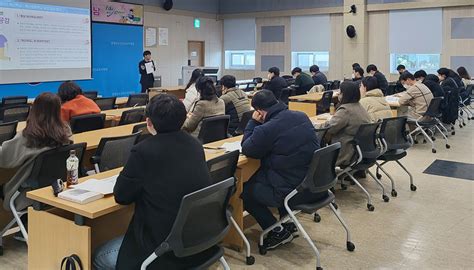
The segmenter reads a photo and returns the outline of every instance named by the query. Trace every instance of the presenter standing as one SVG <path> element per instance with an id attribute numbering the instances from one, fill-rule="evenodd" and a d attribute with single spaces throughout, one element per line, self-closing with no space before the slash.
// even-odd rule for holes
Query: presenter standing
<path id="1" fill-rule="evenodd" d="M 147 92 L 149 88 L 153 87 L 154 81 L 154 75 L 153 73 L 156 69 L 154 62 L 151 58 L 151 52 L 149 51 L 144 51 L 143 55 L 144 59 L 143 60 L 139 62 L 139 72 L 141 76 L 140 82 L 141 86 L 141 90 L 142 94 Z"/>

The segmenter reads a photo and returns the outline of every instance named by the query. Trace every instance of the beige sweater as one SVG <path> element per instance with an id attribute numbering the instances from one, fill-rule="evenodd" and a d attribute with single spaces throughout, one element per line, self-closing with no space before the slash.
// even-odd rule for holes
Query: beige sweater
<path id="1" fill-rule="evenodd" d="M 432 93 L 427 86 L 420 82 L 416 82 L 415 84 L 402 93 L 399 99 L 400 105 L 405 105 L 409 106 L 408 117 L 412 119 L 417 119 L 422 116 L 426 111 L 430 103 L 433 98 L 433 94 Z"/>
<path id="2" fill-rule="evenodd" d="M 386 101 L 382 91 L 379 89 L 374 89 L 367 92 L 365 96 L 361 98 L 360 103 L 362 106 L 368 113 L 372 121 L 372 122 L 376 122 L 382 119 L 392 117 L 391 109 Z"/>
<path id="3" fill-rule="evenodd" d="M 183 130 L 188 131 L 192 135 L 196 137 L 199 135 L 201 124 L 202 119 L 213 116 L 221 115 L 225 115 L 225 105 L 223 100 L 216 97 L 215 99 L 209 101 L 207 100 L 200 100 L 196 102 L 194 106 L 190 112 L 191 114 L 186 120 L 182 128 Z"/>

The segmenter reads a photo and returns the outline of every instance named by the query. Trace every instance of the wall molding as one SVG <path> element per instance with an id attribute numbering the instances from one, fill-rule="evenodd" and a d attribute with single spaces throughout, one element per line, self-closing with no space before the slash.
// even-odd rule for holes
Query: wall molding
<path id="1" fill-rule="evenodd" d="M 198 18 L 202 18 L 213 19 L 218 20 L 218 14 L 207 13 L 203 12 L 189 11 L 185 10 L 173 9 L 169 11 L 164 10 L 162 7 L 156 6 L 145 5 L 144 8 L 144 12 L 148 12 L 162 14 L 174 15 L 191 17 Z"/>
<path id="2" fill-rule="evenodd" d="M 281 17 L 298 16 L 309 15 L 326 14 L 343 13 L 344 7 L 340 5 L 340 7 L 316 8 L 308 9 L 286 10 L 279 11 L 261 12 L 242 13 L 230 14 L 224 14 L 218 15 L 218 19 L 238 18 L 249 17 L 261 18 L 272 17 Z"/>
<path id="3" fill-rule="evenodd" d="M 433 8 L 453 7 L 466 6 L 473 6 L 472 0 L 438 0 L 440 1 L 426 2 L 408 2 L 400 3 L 378 4 L 367 4 L 367 12 L 380 11 L 398 10 L 403 9 L 410 9 Z"/>

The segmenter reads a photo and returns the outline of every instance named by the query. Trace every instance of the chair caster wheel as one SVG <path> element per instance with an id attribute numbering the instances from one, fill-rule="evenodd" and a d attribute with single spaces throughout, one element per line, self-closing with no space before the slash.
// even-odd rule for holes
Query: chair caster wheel
<path id="1" fill-rule="evenodd" d="M 246 258 L 246 264 L 249 265 L 253 265 L 255 262 L 255 257 L 251 256 L 247 257 Z"/>
<path id="2" fill-rule="evenodd" d="M 352 242 L 348 241 L 347 244 L 347 250 L 352 252 L 353 251 L 355 250 L 355 246 Z"/>
<path id="3" fill-rule="evenodd" d="M 423 144 L 426 144 L 428 142 L 425 140 L 423 140 Z"/>
<path id="4" fill-rule="evenodd" d="M 452 130 L 451 135 L 455 135 L 455 131 L 453 131 Z"/>
<path id="5" fill-rule="evenodd" d="M 341 189 L 343 190 L 347 190 L 347 186 L 345 184 L 341 184 Z"/>
<path id="6" fill-rule="evenodd" d="M 321 218 L 319 214 L 315 213 L 313 218 L 314 222 L 319 223 L 321 220 Z"/>
<path id="7" fill-rule="evenodd" d="M 436 153 L 436 149 L 432 149 L 432 153 Z"/>
<path id="8" fill-rule="evenodd" d="M 4 251 L 3 246 L 0 246 L 0 256 L 3 256 Z"/>
<path id="9" fill-rule="evenodd" d="M 321 267 L 316 267 L 316 270 L 323 270 L 323 268 Z"/>
<path id="10" fill-rule="evenodd" d="M 382 177 L 382 175 L 378 173 L 376 173 L 377 180 L 378 178 L 380 180 Z"/>
<path id="11" fill-rule="evenodd" d="M 449 149 L 450 149 L 450 145 L 448 144 L 446 144 L 446 148 Z"/>
<path id="12" fill-rule="evenodd" d="M 466 126 L 466 123 L 463 123 L 463 126 Z"/>
<path id="13" fill-rule="evenodd" d="M 435 137 L 431 137 L 432 141 L 436 141 L 436 138 Z"/>
<path id="14" fill-rule="evenodd" d="M 332 204 L 335 209 L 337 210 L 338 209 L 338 205 L 337 204 L 333 202 Z"/>
<path id="15" fill-rule="evenodd" d="M 267 254 L 267 250 L 266 247 L 262 246 L 259 245 L 259 253 L 262 255 L 266 255 Z"/>
<path id="16" fill-rule="evenodd" d="M 460 124 L 459 127 L 462 128 L 464 127 Z"/>
<path id="17" fill-rule="evenodd" d="M 414 144 L 418 144 L 419 142 L 416 140 L 414 140 Z"/>
<path id="18" fill-rule="evenodd" d="M 411 191 L 416 191 L 417 189 L 417 187 L 413 184 L 411 184 L 410 187 Z"/>
<path id="19" fill-rule="evenodd" d="M 385 202 L 389 202 L 390 198 L 386 195 L 384 194 L 382 197 L 384 201 Z"/>
<path id="20" fill-rule="evenodd" d="M 374 212 L 375 208 L 372 204 L 367 204 L 367 206 L 368 210 L 372 212 L 373 210 Z"/>
<path id="21" fill-rule="evenodd" d="M 391 196 L 393 197 L 397 197 L 398 194 L 396 190 L 392 190 L 391 192 Z"/>

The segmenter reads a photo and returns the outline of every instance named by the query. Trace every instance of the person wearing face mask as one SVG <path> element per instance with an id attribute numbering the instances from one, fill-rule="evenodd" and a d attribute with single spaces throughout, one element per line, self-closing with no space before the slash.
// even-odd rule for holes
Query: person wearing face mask
<path id="1" fill-rule="evenodd" d="M 356 66 L 355 68 L 354 66 L 352 77 L 352 81 L 356 83 L 360 83 L 361 81 L 364 77 L 364 71 L 360 66 Z"/>
<path id="2" fill-rule="evenodd" d="M 231 75 L 225 75 L 220 80 L 222 87 L 222 95 L 220 98 L 224 101 L 225 105 L 225 114 L 230 116 L 228 131 L 231 135 L 236 135 L 235 132 L 239 125 L 243 114 L 251 110 L 250 102 L 246 95 L 244 91 L 236 87 L 236 78 Z"/>
<path id="3" fill-rule="evenodd" d="M 431 74 L 428 75 L 424 70 L 418 70 L 413 74 L 417 82 L 421 82 L 429 88 L 432 93 L 434 97 L 444 97 L 445 95 L 443 88 L 440 85 L 438 76 Z"/>
<path id="4" fill-rule="evenodd" d="M 402 92 L 399 98 L 399 105 L 405 105 L 409 107 L 408 113 L 408 117 L 409 121 L 413 121 L 423 116 L 427 109 L 433 97 L 433 94 L 427 86 L 420 82 L 415 80 L 415 78 L 412 74 L 408 72 L 404 72 L 400 77 L 400 81 L 407 90 L 404 92 Z"/>
<path id="5" fill-rule="evenodd" d="M 318 139 L 313 126 L 307 115 L 301 112 L 288 110 L 286 105 L 278 101 L 269 90 L 261 90 L 252 98 L 252 106 L 255 111 L 245 130 L 242 145 L 242 154 L 261 161 L 260 167 L 250 179 L 244 185 L 242 196 L 245 210 L 256 219 L 263 231 L 278 221 L 273 215 L 270 208 L 278 208 L 281 217 L 287 214 L 283 206 L 284 198 L 302 182 L 310 165 L 314 151 L 320 148 Z M 264 246 L 268 249 L 273 249 L 292 240 L 297 231 L 294 223 L 286 223 L 270 232 L 264 240 Z M 300 203 L 309 203 L 327 195 L 327 191 L 316 195 L 305 193 L 298 194 L 290 201 L 290 205 Z"/>
<path id="6" fill-rule="evenodd" d="M 279 68 L 275 67 L 271 67 L 268 71 L 268 73 L 267 77 L 269 81 L 264 85 L 265 89 L 272 91 L 277 99 L 279 99 L 281 94 L 282 89 L 288 87 L 288 83 L 287 82 L 284 78 L 280 77 L 280 72 Z"/>
<path id="7" fill-rule="evenodd" d="M 188 194 L 211 185 L 211 181 L 203 148 L 200 142 L 181 129 L 186 117 L 185 105 L 174 95 L 161 94 L 153 97 L 146 108 L 146 119 L 148 130 L 153 136 L 132 147 L 130 156 L 123 170 L 119 174 L 114 189 L 115 201 L 121 205 L 129 205 L 134 204 L 134 214 L 125 235 L 112 240 L 95 250 L 93 258 L 93 269 L 139 269 L 142 263 L 169 234 L 175 220 L 183 197 Z M 154 261 L 148 268 L 153 269 L 189 269 L 209 259 L 209 250 L 189 257 L 178 258 L 171 252 L 166 253 Z"/>

